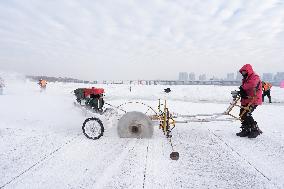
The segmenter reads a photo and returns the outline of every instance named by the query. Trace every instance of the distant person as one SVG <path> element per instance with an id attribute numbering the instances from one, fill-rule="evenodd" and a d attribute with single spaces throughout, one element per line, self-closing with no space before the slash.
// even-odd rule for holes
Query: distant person
<path id="1" fill-rule="evenodd" d="M 262 92 L 263 90 L 262 97 L 262 102 L 264 102 L 264 97 L 267 96 L 269 100 L 269 103 L 271 103 L 271 96 L 270 92 L 272 87 L 272 84 L 267 82 L 262 81 Z"/>
<path id="2" fill-rule="evenodd" d="M 257 124 L 257 123 L 252 116 L 252 112 L 256 109 L 257 106 L 262 104 L 262 92 L 261 87 L 262 89 L 262 84 L 259 77 L 253 70 L 251 65 L 250 64 L 246 64 L 238 71 L 243 75 L 242 84 L 240 87 L 241 102 L 240 117 L 242 121 L 241 132 L 235 134 L 238 136 L 243 137 L 249 136 L 247 137 L 251 138 L 255 138 L 262 133 Z M 247 109 L 245 108 L 249 108 L 249 110 Z"/>
<path id="3" fill-rule="evenodd" d="M 40 79 L 38 83 L 39 84 L 41 89 L 44 90 L 46 89 L 47 81 L 42 79 Z"/>
<path id="4" fill-rule="evenodd" d="M 0 79 L 0 95 L 4 94 L 3 93 L 3 90 L 5 86 L 4 81 L 1 77 Z"/>

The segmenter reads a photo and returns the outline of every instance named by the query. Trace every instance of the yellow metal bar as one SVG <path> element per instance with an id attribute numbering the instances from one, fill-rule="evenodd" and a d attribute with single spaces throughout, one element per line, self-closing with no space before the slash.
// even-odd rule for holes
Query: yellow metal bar
<path id="1" fill-rule="evenodd" d="M 167 120 L 166 107 L 167 106 L 166 101 L 165 99 L 164 104 L 164 108 L 163 117 L 164 115 L 163 120 L 163 131 L 166 132 L 166 126 L 167 122 L 166 124 Z"/>

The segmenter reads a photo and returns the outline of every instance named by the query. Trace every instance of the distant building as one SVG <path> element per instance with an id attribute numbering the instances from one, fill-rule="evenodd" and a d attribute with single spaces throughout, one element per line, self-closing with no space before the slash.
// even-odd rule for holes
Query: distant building
<path id="1" fill-rule="evenodd" d="M 239 81 L 243 80 L 242 79 L 242 76 L 240 72 L 237 72 L 236 76 L 236 80 Z"/>
<path id="2" fill-rule="evenodd" d="M 279 82 L 283 81 L 284 79 L 284 72 L 277 72 L 277 73 L 274 77 L 274 81 Z"/>
<path id="3" fill-rule="evenodd" d="M 188 81 L 188 73 L 186 72 L 180 72 L 179 75 L 179 81 Z"/>
<path id="4" fill-rule="evenodd" d="M 205 81 L 206 79 L 206 74 L 201 74 L 203 75 L 199 75 L 199 80 L 201 81 Z"/>
<path id="5" fill-rule="evenodd" d="M 235 80 L 234 73 L 228 73 L 227 76 L 226 80 L 229 81 L 234 81 Z"/>
<path id="6" fill-rule="evenodd" d="M 191 72 L 190 74 L 189 72 L 188 79 L 190 81 L 194 81 L 195 79 L 195 73 Z"/>
<path id="7" fill-rule="evenodd" d="M 269 82 L 273 81 L 273 74 L 271 73 L 263 73 L 263 75 L 262 80 L 265 81 L 271 81 Z"/>
<path id="8" fill-rule="evenodd" d="M 210 80 L 215 81 L 219 81 L 220 79 L 218 77 L 214 76 L 211 78 L 210 79 Z"/>

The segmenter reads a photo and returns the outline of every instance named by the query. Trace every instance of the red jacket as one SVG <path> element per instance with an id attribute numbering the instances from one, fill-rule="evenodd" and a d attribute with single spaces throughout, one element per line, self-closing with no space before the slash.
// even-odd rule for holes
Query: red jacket
<path id="1" fill-rule="evenodd" d="M 239 71 L 241 73 L 242 71 L 246 71 L 248 74 L 248 76 L 242 80 L 242 87 L 248 96 L 248 98 L 242 98 L 241 101 L 241 105 L 244 106 L 245 106 L 252 102 L 252 105 L 261 105 L 262 103 L 262 84 L 258 75 L 256 75 L 252 68 L 253 67 L 249 64 L 245 64 Z"/>

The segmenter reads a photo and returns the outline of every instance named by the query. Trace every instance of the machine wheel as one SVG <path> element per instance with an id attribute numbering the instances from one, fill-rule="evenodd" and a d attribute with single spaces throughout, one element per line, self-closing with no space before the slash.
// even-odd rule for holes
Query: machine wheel
<path id="1" fill-rule="evenodd" d="M 90 117 L 92 118 L 87 118 L 84 122 L 82 128 L 84 134 L 87 138 L 95 140 L 99 139 L 102 135 L 103 137 L 104 128 L 101 120 L 95 117 Z"/>

